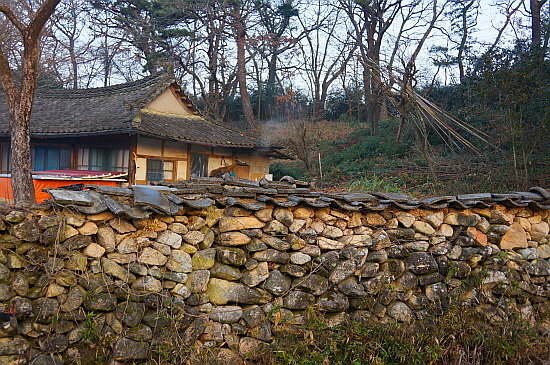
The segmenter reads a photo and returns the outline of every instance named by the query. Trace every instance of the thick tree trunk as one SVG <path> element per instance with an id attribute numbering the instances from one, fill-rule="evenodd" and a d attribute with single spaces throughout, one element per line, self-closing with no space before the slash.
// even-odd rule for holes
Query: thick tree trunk
<path id="1" fill-rule="evenodd" d="M 26 26 L 12 11 L 8 6 L 0 5 L 0 10 L 18 30 L 22 36 L 23 46 L 20 87 L 16 85 L 6 53 L 5 44 L 0 43 L 0 76 L 8 103 L 11 138 L 12 165 L 11 178 L 12 189 L 15 202 L 27 201 L 34 202 L 35 198 L 34 184 L 32 178 L 30 148 L 30 120 L 36 85 L 37 68 L 39 56 L 39 47 L 40 35 L 45 24 L 55 9 L 60 0 L 45 0 L 41 6 L 31 18 L 30 23 Z"/>
<path id="2" fill-rule="evenodd" d="M 235 21 L 234 24 L 236 34 L 237 52 L 237 69 L 239 85 L 239 88 L 244 116 L 249 130 L 254 133 L 259 133 L 259 127 L 254 116 L 247 88 L 246 81 L 245 43 L 245 38 L 246 34 L 244 21 L 240 13 L 240 9 L 235 5 L 234 12 Z"/>
<path id="3" fill-rule="evenodd" d="M 540 45 L 541 41 L 541 7 L 545 4 L 547 0 L 530 0 L 531 21 L 532 41 L 532 46 L 536 46 Z"/>

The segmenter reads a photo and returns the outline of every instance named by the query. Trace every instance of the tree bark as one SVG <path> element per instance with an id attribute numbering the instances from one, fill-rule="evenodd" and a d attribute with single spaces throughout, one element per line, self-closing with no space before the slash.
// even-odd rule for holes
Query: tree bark
<path id="1" fill-rule="evenodd" d="M 548 1 L 546 0 L 530 0 L 531 21 L 532 41 L 532 46 L 536 46 L 540 45 L 541 41 L 541 9 L 543 5 Z"/>
<path id="2" fill-rule="evenodd" d="M 13 194 L 15 202 L 27 201 L 34 202 L 35 198 L 34 186 L 32 177 L 30 147 L 30 120 L 36 87 L 37 67 L 39 58 L 40 38 L 43 27 L 54 11 L 60 0 L 45 0 L 39 9 L 31 17 L 28 26 L 12 12 L 11 8 L 4 6 L 0 6 L 0 10 L 19 31 L 23 39 L 23 51 L 20 86 L 16 84 L 13 73 L 6 55 L 5 45 L 0 43 L 0 76 L 8 104 L 10 125 L 12 162 L 11 181 Z"/>
<path id="3" fill-rule="evenodd" d="M 240 9 L 236 4 L 233 9 L 233 15 L 235 19 L 234 24 L 237 47 L 237 69 L 239 85 L 239 89 L 244 116 L 249 130 L 254 133 L 259 133 L 259 126 L 254 116 L 246 84 L 246 71 L 245 48 L 245 39 L 246 35 L 244 19 L 240 13 Z"/>

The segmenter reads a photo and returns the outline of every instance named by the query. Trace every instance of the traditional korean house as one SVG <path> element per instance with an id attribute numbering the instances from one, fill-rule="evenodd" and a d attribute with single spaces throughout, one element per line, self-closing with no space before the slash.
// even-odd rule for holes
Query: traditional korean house
<path id="1" fill-rule="evenodd" d="M 188 179 L 191 175 L 208 176 L 219 171 L 232 172 L 238 177 L 256 180 L 263 178 L 269 171 L 269 156 L 281 156 L 277 150 L 262 140 L 211 122 L 205 119 L 183 91 L 174 77 L 167 73 L 159 73 L 138 81 L 106 87 L 87 89 L 37 89 L 31 120 L 31 144 L 33 160 L 33 169 L 36 179 L 84 179 L 107 180 L 111 178 L 122 178 L 129 184 L 141 184 Z M 10 161 L 8 110 L 5 96 L 0 94 L 0 175 L 8 177 L 12 167 Z"/>

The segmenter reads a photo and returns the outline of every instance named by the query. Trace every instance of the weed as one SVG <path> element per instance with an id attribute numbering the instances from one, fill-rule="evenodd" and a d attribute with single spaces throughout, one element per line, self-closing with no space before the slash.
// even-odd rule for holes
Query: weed
<path id="1" fill-rule="evenodd" d="M 84 321 L 84 328 L 82 332 L 82 340 L 87 341 L 94 343 L 99 340 L 99 334 L 96 328 L 96 321 L 99 319 L 100 315 L 92 311 L 87 313 Z"/>
<path id="2" fill-rule="evenodd" d="M 418 364 L 469 364 L 473 365 L 490 364 L 532 364 L 541 362 L 538 356 L 546 351 L 545 339 L 522 319 L 511 317 L 508 321 L 489 323 L 473 309 L 460 306 L 451 306 L 448 311 L 440 316 L 428 318 L 421 323 L 405 324 L 394 322 L 383 324 L 373 321 L 366 323 L 351 322 L 334 328 L 327 327 L 322 321 L 314 320 L 310 321 L 303 337 L 286 336 L 275 340 L 271 348 L 272 364 L 376 364 L 380 365 L 401 364 L 413 365 Z M 308 317 L 318 319 L 318 315 L 308 312 Z"/>

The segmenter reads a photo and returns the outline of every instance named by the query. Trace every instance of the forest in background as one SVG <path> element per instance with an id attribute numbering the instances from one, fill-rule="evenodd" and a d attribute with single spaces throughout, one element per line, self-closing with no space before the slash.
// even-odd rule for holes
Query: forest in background
<path id="1" fill-rule="evenodd" d="M 320 188 L 341 187 L 356 190 L 391 190 L 423 195 L 512 190 L 549 185 L 549 61 L 548 56 L 550 3 L 545 0 L 495 0 L 482 3 L 478 0 L 253 0 L 230 1 L 188 0 L 61 0 L 42 34 L 38 79 L 38 86 L 56 88 L 82 88 L 114 85 L 170 68 L 207 117 L 215 122 L 256 133 L 280 146 L 296 160 L 274 162 L 272 171 L 276 177 L 286 174 L 316 181 Z M 1 17 L 1 49 L 11 65 L 21 65 L 25 54 L 14 25 Z M 21 17 L 30 18 L 42 1 L 18 0 L 4 4 Z"/>

